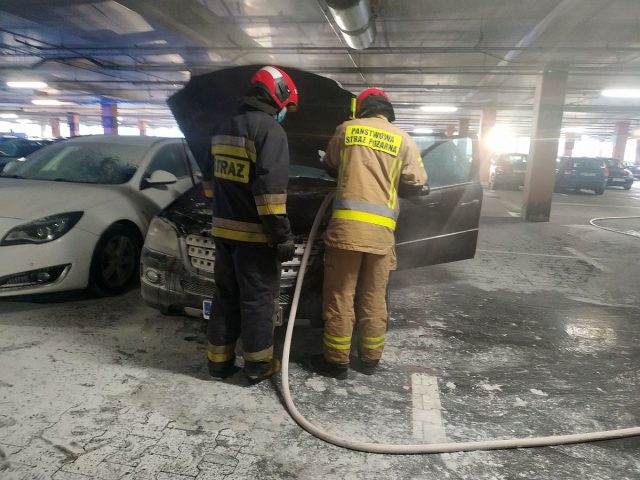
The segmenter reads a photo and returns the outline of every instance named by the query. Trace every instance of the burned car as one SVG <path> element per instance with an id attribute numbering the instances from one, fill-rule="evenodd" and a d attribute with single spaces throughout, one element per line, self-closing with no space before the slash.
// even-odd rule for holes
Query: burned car
<path id="1" fill-rule="evenodd" d="M 482 197 L 482 190 L 478 177 L 477 143 L 472 138 L 421 136 L 414 137 L 421 150 L 424 165 L 430 178 L 431 192 L 428 196 L 401 198 L 401 211 L 395 236 L 399 270 L 472 258 L 475 254 Z M 198 184 L 158 215 L 150 225 L 142 253 L 141 278 L 142 296 L 148 304 L 166 313 L 184 313 L 201 316 L 203 301 L 212 299 L 215 289 L 213 278 L 215 244 L 210 234 L 212 213 L 210 203 Z M 324 172 L 320 159 L 327 144 L 337 125 L 351 117 L 353 95 L 339 86 L 335 81 L 303 71 L 287 68 L 298 88 L 301 102 L 297 113 L 288 117 L 283 124 L 289 139 L 291 164 L 287 203 L 287 209 L 297 246 L 294 260 L 282 264 L 280 304 L 284 313 L 289 308 L 302 255 L 307 245 L 307 237 L 317 211 L 326 195 L 335 189 L 335 181 Z M 168 102 L 196 158 L 206 155 L 209 149 L 211 127 L 218 121 L 233 112 L 237 104 L 229 101 L 242 96 L 242 88 L 259 65 L 224 70 L 194 78 Z M 321 235 L 312 248 L 298 315 L 303 318 L 320 318 L 323 259 L 323 245 Z M 321 230 L 331 217 L 328 211 Z"/>

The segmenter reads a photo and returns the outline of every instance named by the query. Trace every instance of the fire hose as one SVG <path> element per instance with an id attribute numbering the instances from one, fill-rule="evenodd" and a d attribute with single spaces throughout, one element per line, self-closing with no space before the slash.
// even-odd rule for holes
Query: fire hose
<path id="1" fill-rule="evenodd" d="M 521 438 L 426 444 L 403 444 L 399 445 L 367 442 L 341 437 L 328 432 L 317 426 L 305 418 L 295 406 L 291 393 L 289 383 L 289 361 L 293 330 L 295 325 L 296 315 L 309 256 L 323 218 L 334 196 L 333 192 L 327 195 L 320 207 L 313 222 L 301 262 L 298 274 L 284 342 L 282 361 L 281 385 L 284 402 L 291 417 L 306 431 L 319 439 L 334 445 L 348 449 L 365 452 L 387 454 L 428 454 L 471 451 L 542 447 L 591 442 L 640 436 L 640 427 L 594 432 L 538 437 Z"/>

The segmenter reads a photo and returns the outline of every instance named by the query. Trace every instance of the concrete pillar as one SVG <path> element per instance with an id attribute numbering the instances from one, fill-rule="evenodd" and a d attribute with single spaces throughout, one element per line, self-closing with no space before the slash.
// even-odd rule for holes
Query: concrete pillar
<path id="1" fill-rule="evenodd" d="M 555 178 L 556 160 L 564 107 L 568 71 L 548 69 L 540 78 L 536 90 L 533 124 L 533 131 L 531 137 L 530 158 L 528 164 L 524 187 L 522 215 L 527 221 L 542 222 L 549 221 Z"/>
<path id="2" fill-rule="evenodd" d="M 635 164 L 640 164 L 640 139 L 637 139 L 636 142 L 636 151 Z"/>
<path id="3" fill-rule="evenodd" d="M 623 161 L 625 156 L 625 151 L 626 145 L 629 135 L 629 131 L 630 123 L 627 121 L 623 121 L 616 123 L 615 138 L 613 153 L 613 157 L 618 160 Z"/>
<path id="4" fill-rule="evenodd" d="M 489 137 L 495 125 L 497 114 L 496 109 L 488 108 L 482 111 L 479 134 L 480 146 L 480 180 L 484 183 L 488 183 L 491 157 L 492 153 L 489 143 Z"/>
<path id="5" fill-rule="evenodd" d="M 80 118 L 79 114 L 72 112 L 67 112 L 67 121 L 69 128 L 70 133 L 70 137 L 74 137 L 79 136 L 79 130 Z"/>
<path id="6" fill-rule="evenodd" d="M 101 103 L 101 113 L 103 130 L 105 135 L 118 135 L 118 128 L 117 121 L 118 111 L 117 104 L 113 103 Z"/>
<path id="7" fill-rule="evenodd" d="M 564 152 L 563 155 L 567 157 L 571 157 L 575 146 L 576 136 L 574 133 L 567 133 L 565 136 Z"/>
<path id="8" fill-rule="evenodd" d="M 60 138 L 61 134 L 60 133 L 60 122 L 58 118 L 50 118 L 49 121 L 49 126 L 51 127 L 52 133 L 52 137 L 55 138 Z"/>
<path id="9" fill-rule="evenodd" d="M 138 127 L 140 136 L 146 136 L 147 134 L 147 122 L 144 120 L 139 120 L 138 123 Z"/>
<path id="10" fill-rule="evenodd" d="M 460 118 L 459 121 L 459 126 L 458 131 L 460 136 L 465 136 L 469 135 L 469 130 L 470 120 L 467 118 Z"/>

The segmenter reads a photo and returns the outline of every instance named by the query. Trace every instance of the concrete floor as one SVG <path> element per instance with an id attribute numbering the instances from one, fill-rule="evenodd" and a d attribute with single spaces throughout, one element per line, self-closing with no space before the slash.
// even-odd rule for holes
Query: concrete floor
<path id="1" fill-rule="evenodd" d="M 583 432 L 640 425 L 640 297 L 638 293 L 640 239 L 589 227 L 588 220 L 593 217 L 640 215 L 640 187 L 627 192 L 610 188 L 602 197 L 589 194 L 556 195 L 550 224 L 530 224 L 518 219 L 521 191 L 486 192 L 478 251 L 475 260 L 398 273 L 393 280 L 391 322 L 381 373 L 370 378 L 354 372 L 344 383 L 311 374 L 303 364 L 310 354 L 318 351 L 319 331 L 304 327 L 296 330 L 292 374 L 293 393 L 302 413 L 331 432 L 363 440 L 393 443 L 459 441 Z M 390 456 L 353 452 L 330 446 L 301 431 L 282 409 L 277 382 L 247 388 L 239 374 L 226 384 L 209 380 L 206 373 L 204 323 L 195 319 L 163 316 L 141 303 L 137 290 L 117 298 L 94 300 L 75 295 L 48 303 L 0 300 L 0 479 L 187 479 L 252 478 L 353 479 L 640 479 L 640 438 L 554 448 L 415 456 Z M 604 222 L 622 229 L 640 231 L 640 220 Z"/>

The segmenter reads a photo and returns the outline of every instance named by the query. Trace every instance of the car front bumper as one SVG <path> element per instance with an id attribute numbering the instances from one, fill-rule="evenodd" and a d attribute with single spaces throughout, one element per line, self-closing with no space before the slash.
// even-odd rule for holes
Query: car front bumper
<path id="1" fill-rule="evenodd" d="M 215 284 L 213 278 L 213 248 L 206 248 L 197 243 L 204 238 L 191 235 L 180 239 L 181 257 L 170 256 L 143 246 L 141 258 L 141 295 L 147 304 L 165 313 L 184 313 L 194 316 L 201 316 L 202 302 L 213 298 L 215 293 Z M 315 248 L 310 257 L 303 294 L 305 298 L 300 307 L 301 314 L 309 316 L 317 316 L 319 311 L 321 274 L 321 262 L 315 261 L 319 256 L 319 249 Z M 281 284 L 279 302 L 284 312 L 290 308 L 298 270 L 305 245 L 298 242 L 294 259 L 282 264 Z M 202 269 L 206 267 L 208 271 Z"/>
<path id="2" fill-rule="evenodd" d="M 98 237 L 77 228 L 73 228 L 60 238 L 54 241 L 41 244 L 31 244 L 0 246 L 0 297 L 40 294 L 87 288 L 92 257 Z M 8 230 L 3 229 L 0 235 L 4 236 Z"/>
<path id="3" fill-rule="evenodd" d="M 627 177 L 611 178 L 609 178 L 607 182 L 608 187 L 609 186 L 631 186 L 634 182 L 634 178 L 631 176 Z"/>

